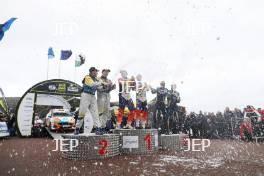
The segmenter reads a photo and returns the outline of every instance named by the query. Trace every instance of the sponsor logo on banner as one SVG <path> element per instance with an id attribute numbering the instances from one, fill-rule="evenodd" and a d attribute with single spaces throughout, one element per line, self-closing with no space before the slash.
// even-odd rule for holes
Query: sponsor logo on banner
<path id="1" fill-rule="evenodd" d="M 22 101 L 18 110 L 18 114 L 17 123 L 22 136 L 27 136 L 31 135 L 32 120 L 33 112 L 34 114 L 33 108 L 34 104 L 35 94 L 33 93 L 28 93 Z"/>
<path id="2" fill-rule="evenodd" d="M 58 92 L 62 92 L 62 93 L 66 92 L 66 84 L 59 84 L 58 87 Z"/>
<path id="3" fill-rule="evenodd" d="M 123 148 L 138 148 L 139 144 L 138 140 L 138 136 L 123 136 Z"/>
<path id="4" fill-rule="evenodd" d="M 70 85 L 67 89 L 68 92 L 78 92 L 79 90 L 77 89 L 79 88 L 73 85 Z"/>
<path id="5" fill-rule="evenodd" d="M 29 101 L 33 99 L 31 97 L 27 97 L 27 98 L 25 99 Z"/>
<path id="6" fill-rule="evenodd" d="M 33 108 L 33 106 L 31 105 L 26 105 L 23 107 L 29 108 Z M 26 109 L 25 112 L 27 111 Z"/>
<path id="7" fill-rule="evenodd" d="M 48 88 L 50 91 L 55 91 L 57 89 L 56 85 L 49 85 Z"/>

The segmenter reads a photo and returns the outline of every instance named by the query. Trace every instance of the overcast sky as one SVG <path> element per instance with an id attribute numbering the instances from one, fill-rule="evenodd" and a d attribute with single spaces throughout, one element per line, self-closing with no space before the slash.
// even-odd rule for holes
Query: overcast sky
<path id="1" fill-rule="evenodd" d="M 50 61 L 49 74 L 49 79 L 58 78 L 59 58 L 61 49 L 69 49 L 73 50 L 73 55 L 69 60 L 61 62 L 61 78 L 75 81 L 80 84 L 82 79 L 88 72 L 89 66 L 95 66 L 100 69 L 111 68 L 110 78 L 117 81 L 119 69 L 126 69 L 130 75 L 142 74 L 144 80 L 148 82 L 154 87 L 158 86 L 161 80 L 166 81 L 167 88 L 173 83 L 177 83 L 182 99 L 181 104 L 187 107 L 188 112 L 194 110 L 212 111 L 223 110 L 225 106 L 241 108 L 248 104 L 264 108 L 264 63 L 263 59 L 264 45 L 264 28 L 263 11 L 264 1 L 259 0 L 154 0 L 8 0 L 1 0 L 0 13 L 0 24 L 12 17 L 18 18 L 0 43 L 0 85 L 7 96 L 22 96 L 25 91 L 33 85 L 47 78 L 47 51 L 49 46 L 53 47 L 56 57 Z M 75 54 L 83 53 L 86 57 L 86 63 L 75 71 L 74 66 Z M 112 93 L 113 100 L 117 100 L 117 92 Z M 150 100 L 154 95 L 148 94 Z"/>

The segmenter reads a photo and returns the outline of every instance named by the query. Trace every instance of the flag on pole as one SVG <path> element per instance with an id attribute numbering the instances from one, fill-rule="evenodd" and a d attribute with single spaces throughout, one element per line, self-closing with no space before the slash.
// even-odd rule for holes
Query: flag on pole
<path id="1" fill-rule="evenodd" d="M 79 67 L 85 63 L 85 56 L 81 54 L 79 54 L 76 58 L 75 63 L 75 67 Z"/>
<path id="2" fill-rule="evenodd" d="M 10 19 L 6 22 L 4 24 L 0 24 L 0 42 L 4 36 L 4 33 L 9 30 L 12 24 L 17 18 L 12 18 Z"/>
<path id="3" fill-rule="evenodd" d="M 81 61 L 79 60 L 75 60 L 75 67 L 80 67 L 81 65 Z"/>
<path id="4" fill-rule="evenodd" d="M 48 59 L 51 59 L 55 57 L 54 52 L 52 47 L 49 47 L 48 50 Z"/>
<path id="5" fill-rule="evenodd" d="M 0 112 L 5 113 L 9 112 L 8 111 L 8 107 L 6 99 L 3 91 L 1 87 L 0 88 Z"/>
<path id="6" fill-rule="evenodd" d="M 70 50 L 61 50 L 61 56 L 60 60 L 66 60 L 70 58 L 72 54 L 72 51 Z"/>

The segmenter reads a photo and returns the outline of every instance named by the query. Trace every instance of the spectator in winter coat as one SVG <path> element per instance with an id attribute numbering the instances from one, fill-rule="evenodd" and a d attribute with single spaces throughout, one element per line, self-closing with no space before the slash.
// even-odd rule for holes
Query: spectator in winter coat
<path id="1" fill-rule="evenodd" d="M 252 131 L 252 126 L 250 118 L 246 117 L 243 122 L 240 126 L 240 138 L 243 140 L 250 141 L 254 140 L 252 139 L 252 135 L 253 129 Z"/>

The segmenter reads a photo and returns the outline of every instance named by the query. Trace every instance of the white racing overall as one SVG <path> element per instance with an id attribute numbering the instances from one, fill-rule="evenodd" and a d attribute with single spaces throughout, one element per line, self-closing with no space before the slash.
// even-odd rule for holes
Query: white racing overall
<path id="1" fill-rule="evenodd" d="M 81 95 L 80 107 L 79 112 L 79 116 L 81 120 L 78 120 L 76 126 L 76 128 L 81 128 L 81 127 L 84 121 L 84 133 L 90 133 L 92 130 L 93 126 L 97 127 L 101 127 L 101 123 L 100 123 L 98 114 L 97 103 L 95 95 L 90 94 L 88 93 L 84 93 L 84 91 Z"/>
<path id="2" fill-rule="evenodd" d="M 80 106 L 79 113 L 79 117 L 76 124 L 76 128 L 79 129 L 82 127 L 82 126 L 84 122 L 84 133 L 89 133 L 92 131 L 93 127 L 101 127 L 101 124 L 99 120 L 98 110 L 96 96 L 95 98 L 95 93 L 97 89 L 100 84 L 94 79 L 88 75 L 85 78 L 84 89 L 82 94 L 81 95 Z"/>
<path id="3" fill-rule="evenodd" d="M 106 123 L 110 118 L 110 93 L 103 92 L 99 92 L 98 90 L 97 95 L 97 100 L 99 116 L 99 120 L 101 124 L 101 127 L 104 128 L 106 127 Z"/>
<path id="4" fill-rule="evenodd" d="M 111 91 L 115 88 L 111 81 L 105 77 L 101 76 L 99 79 L 102 85 L 102 88 L 97 90 L 97 100 L 99 116 L 99 119 L 102 126 L 100 127 L 105 128 L 106 126 L 107 120 L 110 120 L 110 100 L 111 96 L 110 95 L 110 91 Z"/>

